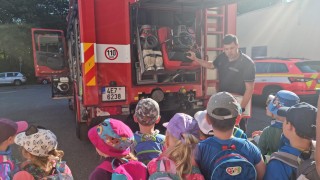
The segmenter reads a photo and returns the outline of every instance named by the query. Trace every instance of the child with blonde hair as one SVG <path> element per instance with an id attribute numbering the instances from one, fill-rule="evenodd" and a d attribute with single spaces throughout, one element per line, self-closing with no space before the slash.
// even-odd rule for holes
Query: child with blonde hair
<path id="1" fill-rule="evenodd" d="M 71 180 L 73 179 L 71 171 L 64 161 L 60 161 L 65 153 L 61 150 L 58 150 L 57 147 L 58 144 L 56 136 L 49 130 L 47 130 L 41 127 L 31 126 L 24 132 L 20 133 L 15 137 L 14 142 L 18 145 L 22 147 L 22 156 L 28 160 L 21 164 L 22 171 L 20 171 L 14 175 L 13 180 L 28 180 L 49 179 L 53 179 L 58 177 L 62 177 L 67 180 Z"/>
<path id="2" fill-rule="evenodd" d="M 127 125 L 120 121 L 112 118 L 108 118 L 98 125 L 90 129 L 88 133 L 88 136 L 91 142 L 95 147 L 98 154 L 104 158 L 105 158 L 103 162 L 95 168 L 88 179 L 93 180 L 101 179 L 108 180 L 121 178 L 126 179 L 147 179 L 147 170 L 145 165 L 141 162 L 137 161 L 137 159 L 131 152 L 130 147 L 134 141 L 134 136 L 131 130 Z"/>
<path id="3" fill-rule="evenodd" d="M 166 148 L 163 152 L 159 157 L 152 160 L 148 165 L 148 170 L 150 175 L 149 179 L 160 179 L 164 177 L 169 177 L 173 179 L 195 179 L 200 180 L 204 179 L 200 171 L 196 165 L 194 158 L 194 151 L 196 146 L 199 141 L 199 128 L 197 122 L 190 116 L 186 114 L 182 113 L 176 113 L 171 119 L 168 123 L 164 123 L 164 126 L 167 128 L 165 146 Z"/>

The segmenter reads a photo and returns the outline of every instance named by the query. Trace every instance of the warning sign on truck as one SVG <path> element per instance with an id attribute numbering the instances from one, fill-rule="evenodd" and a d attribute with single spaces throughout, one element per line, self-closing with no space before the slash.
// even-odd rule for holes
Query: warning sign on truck
<path id="1" fill-rule="evenodd" d="M 110 44 L 97 44 L 97 62 L 100 63 L 130 63 L 130 45 L 126 45 Z"/>

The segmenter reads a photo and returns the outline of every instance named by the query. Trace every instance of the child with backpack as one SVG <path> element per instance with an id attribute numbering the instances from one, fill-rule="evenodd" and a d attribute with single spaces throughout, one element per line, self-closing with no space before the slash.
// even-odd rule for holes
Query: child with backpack
<path id="1" fill-rule="evenodd" d="M 214 134 L 212 126 L 207 122 L 206 117 L 207 111 L 205 110 L 203 111 L 198 111 L 194 116 L 195 120 L 198 122 L 199 129 L 200 127 L 199 136 L 199 140 L 201 141 L 206 139 L 209 137 L 214 136 Z M 235 126 L 233 132 L 233 136 L 236 137 L 240 138 L 247 139 L 247 135 L 245 134 L 243 130 Z"/>
<path id="2" fill-rule="evenodd" d="M 27 180 L 50 179 L 54 179 L 73 180 L 71 171 L 67 165 L 65 161 L 61 161 L 64 154 L 63 150 L 58 150 L 57 147 L 58 143 L 55 134 L 48 130 L 41 127 L 37 127 L 32 125 L 24 132 L 20 133 L 15 137 L 14 141 L 18 146 L 22 147 L 22 156 L 27 159 L 26 161 L 21 164 L 21 170 L 14 175 L 13 180 Z"/>
<path id="3" fill-rule="evenodd" d="M 204 180 L 204 179 L 194 160 L 194 153 L 196 145 L 198 142 L 199 133 L 199 128 L 196 121 L 190 116 L 186 114 L 182 113 L 177 113 L 172 117 L 168 123 L 162 124 L 167 128 L 166 133 L 166 139 L 165 144 L 166 148 L 160 156 L 156 158 L 149 162 L 148 166 L 149 178 L 151 180 L 171 179 L 176 180 L 182 179 L 191 180 Z"/>
<path id="4" fill-rule="evenodd" d="M 95 147 L 98 154 L 104 158 L 105 158 L 103 162 L 94 169 L 89 178 L 91 180 L 99 180 L 101 179 L 106 180 L 117 179 L 138 180 L 142 179 L 143 180 L 147 179 L 147 170 L 145 165 L 141 162 L 137 161 L 136 157 L 130 152 L 130 146 L 134 143 L 134 138 L 133 134 L 131 130 L 127 125 L 120 121 L 112 118 L 108 118 L 98 125 L 90 129 L 88 133 L 88 137 L 91 142 Z"/>
<path id="5" fill-rule="evenodd" d="M 195 159 L 202 173 L 206 179 L 262 179 L 265 172 L 265 165 L 259 149 L 246 139 L 237 138 L 233 137 L 233 129 L 237 119 L 241 118 L 242 109 L 240 105 L 234 97 L 229 92 L 219 92 L 219 93 L 212 95 L 209 100 L 207 106 L 207 111 L 206 120 L 212 127 L 214 132 L 214 136 L 210 137 L 203 141 L 199 142 L 197 152 L 195 156 Z"/>
<path id="6" fill-rule="evenodd" d="M 28 126 L 27 122 L 23 121 L 15 122 L 9 119 L 4 118 L 0 118 L 0 179 L 3 180 L 9 180 L 11 179 L 14 172 L 19 169 L 12 157 L 12 150 L 11 145 L 14 144 L 14 139 L 16 135 L 17 134 L 21 132 L 27 130 Z"/>
<path id="7" fill-rule="evenodd" d="M 278 113 L 279 108 L 284 107 L 290 107 L 298 103 L 299 103 L 300 99 L 296 94 L 290 91 L 284 90 L 279 90 L 281 91 L 277 92 L 274 98 L 268 105 L 267 113 L 267 115 L 269 111 L 275 118 L 275 120 L 273 124 L 264 128 L 261 134 L 258 142 L 258 146 L 261 151 L 262 155 L 270 155 L 274 152 L 278 151 L 281 145 L 285 143 L 281 142 L 281 141 L 285 141 L 285 137 L 281 137 L 282 133 L 282 129 L 283 123 L 285 119 L 284 117 L 278 116 L 277 111 Z"/>
<path id="8" fill-rule="evenodd" d="M 276 121 L 273 114 L 269 111 L 268 107 L 270 102 L 274 100 L 273 99 L 276 97 L 273 95 L 269 95 L 266 101 L 266 105 L 265 110 L 266 108 L 266 115 L 270 117 L 271 117 L 271 124 L 274 124 Z M 252 132 L 251 136 L 250 141 L 251 142 L 257 146 L 259 142 L 260 137 L 263 131 L 259 130 L 255 130 L 257 131 Z"/>
<path id="9" fill-rule="evenodd" d="M 265 180 L 284 179 L 296 179 L 301 178 L 300 175 L 308 179 L 320 179 L 317 174 L 314 160 L 313 155 L 314 147 L 312 141 L 316 136 L 316 122 L 317 108 L 307 103 L 303 102 L 295 105 L 291 107 L 281 107 L 278 111 L 278 116 L 286 117 L 283 126 L 283 132 L 290 142 L 281 147 L 278 152 L 273 153 L 267 166 L 267 170 L 265 176 Z"/>
<path id="10" fill-rule="evenodd" d="M 142 99 L 138 102 L 136 107 L 134 116 L 134 121 L 139 124 L 140 131 L 135 132 L 134 137 L 135 141 L 133 147 L 134 152 L 139 161 L 143 162 L 146 166 L 153 158 L 157 158 L 162 152 L 164 144 L 165 136 L 159 133 L 159 130 L 155 130 L 155 124 L 159 123 L 160 119 L 160 111 L 159 106 L 157 102 L 150 98 Z"/>

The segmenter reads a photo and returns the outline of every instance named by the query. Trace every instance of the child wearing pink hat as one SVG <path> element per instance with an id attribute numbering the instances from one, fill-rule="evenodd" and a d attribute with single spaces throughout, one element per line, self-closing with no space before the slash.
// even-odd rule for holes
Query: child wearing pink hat
<path id="1" fill-rule="evenodd" d="M 103 122 L 98 125 L 90 129 L 88 133 L 88 136 L 91 142 L 95 147 L 98 154 L 106 159 L 98 166 L 95 169 L 91 174 L 89 178 L 91 180 L 102 179 L 106 180 L 110 179 L 111 180 L 114 175 L 118 175 L 122 173 L 128 180 L 141 179 L 147 179 L 147 173 L 145 165 L 137 160 L 137 159 L 131 152 L 130 147 L 134 141 L 134 136 L 131 130 L 127 125 L 120 121 L 115 119 L 110 118 L 103 121 Z M 115 173 L 117 169 L 121 169 L 121 172 Z"/>
<path id="2" fill-rule="evenodd" d="M 14 139 L 17 134 L 21 132 L 27 130 L 28 126 L 27 122 L 23 121 L 15 122 L 9 119 L 4 118 L 0 118 L 0 179 L 6 180 L 7 179 L 11 179 L 13 173 L 14 173 L 15 169 L 19 169 L 18 168 L 12 160 L 12 151 L 11 146 L 14 142 Z"/>

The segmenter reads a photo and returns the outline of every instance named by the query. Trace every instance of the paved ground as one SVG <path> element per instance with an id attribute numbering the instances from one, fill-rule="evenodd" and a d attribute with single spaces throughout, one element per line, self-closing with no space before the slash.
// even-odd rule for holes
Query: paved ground
<path id="1" fill-rule="evenodd" d="M 10 86 L 0 86 L 0 117 L 6 117 L 15 120 L 25 120 L 32 124 L 41 125 L 53 131 L 57 135 L 60 149 L 64 150 L 65 154 L 64 160 L 66 160 L 72 171 L 76 180 L 87 180 L 90 173 L 99 162 L 100 158 L 93 147 L 89 142 L 84 142 L 77 139 L 75 135 L 75 122 L 73 114 L 73 111 L 69 110 L 67 100 L 51 100 L 50 85 L 25 85 L 20 87 Z M 246 134 L 250 135 L 252 131 L 260 129 L 270 124 L 270 120 L 265 115 L 264 107 L 260 107 L 255 105 L 253 107 L 253 118 L 249 119 L 248 133 Z M 15 154 L 19 154 L 19 152 L 15 150 Z"/>

